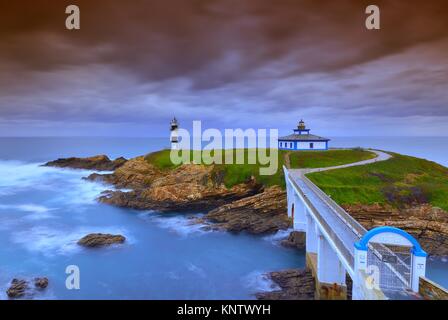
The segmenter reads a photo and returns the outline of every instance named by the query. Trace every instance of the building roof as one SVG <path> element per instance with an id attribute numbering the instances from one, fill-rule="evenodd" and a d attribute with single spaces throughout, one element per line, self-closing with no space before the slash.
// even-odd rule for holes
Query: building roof
<path id="1" fill-rule="evenodd" d="M 292 134 L 287 136 L 281 137 L 279 137 L 278 140 L 287 141 L 330 141 L 330 139 L 329 139 L 311 134 Z"/>

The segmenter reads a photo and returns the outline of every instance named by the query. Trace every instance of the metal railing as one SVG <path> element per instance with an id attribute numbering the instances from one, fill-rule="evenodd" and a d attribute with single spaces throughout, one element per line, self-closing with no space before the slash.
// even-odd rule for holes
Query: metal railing
<path id="1" fill-rule="evenodd" d="M 313 183 L 309 178 L 302 174 L 301 178 L 305 183 L 326 205 L 332 209 L 344 224 L 349 227 L 350 230 L 360 239 L 367 231 L 361 224 L 350 215 L 332 199 Z"/>
<path id="2" fill-rule="evenodd" d="M 357 238 L 361 238 L 367 231 L 364 227 L 349 214 L 302 173 L 300 173 L 300 177 L 307 187 L 311 189 L 326 206 L 330 208 L 335 215 L 340 219 Z M 354 261 L 353 252 L 352 248 L 349 249 L 335 232 L 331 228 L 326 221 L 303 192 L 294 180 L 294 177 L 288 174 L 289 180 L 296 186 L 297 190 L 302 196 L 312 210 L 314 214 L 339 249 L 340 251 L 353 268 Z M 380 250 L 396 256 L 399 263 L 398 269 L 396 268 L 389 263 L 383 263 L 386 268 L 406 285 L 409 285 L 409 282 L 405 280 L 404 274 L 398 271 L 402 269 L 409 272 L 409 266 L 389 248 L 381 244 L 378 244 L 382 250 Z M 382 259 L 382 255 L 379 250 L 374 248 L 372 245 L 369 245 L 370 252 L 379 259 Z"/>
<path id="3" fill-rule="evenodd" d="M 343 242 L 339 237 L 333 230 L 331 227 L 314 206 L 311 202 L 306 195 L 297 184 L 293 177 L 290 175 L 288 175 L 288 178 L 291 182 L 296 188 L 298 193 L 301 195 L 309 209 L 313 212 L 312 213 L 324 229 L 336 246 L 351 268 L 350 273 L 353 273 L 354 259 L 353 252 L 347 248 Z"/>

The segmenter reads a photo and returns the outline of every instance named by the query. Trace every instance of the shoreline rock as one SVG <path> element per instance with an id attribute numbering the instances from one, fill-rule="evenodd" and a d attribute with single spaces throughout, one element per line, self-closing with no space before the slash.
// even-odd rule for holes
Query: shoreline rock
<path id="1" fill-rule="evenodd" d="M 281 245 L 285 246 L 283 247 L 295 248 L 299 250 L 304 250 L 306 247 L 306 232 L 292 231 L 287 238 L 281 241 Z"/>
<path id="2" fill-rule="evenodd" d="M 93 248 L 113 245 L 114 244 L 120 244 L 124 243 L 126 239 L 125 237 L 121 235 L 117 235 L 97 233 L 93 233 L 85 236 L 78 241 L 77 244 L 86 247 Z"/>
<path id="3" fill-rule="evenodd" d="M 110 160 L 106 155 L 100 155 L 91 157 L 83 158 L 78 158 L 74 157 L 68 158 L 61 158 L 54 161 L 48 162 L 42 166 L 58 167 L 63 168 L 82 169 L 102 171 L 113 171 L 125 164 L 127 161 L 125 158 L 121 157 L 114 160 Z"/>
<path id="4" fill-rule="evenodd" d="M 289 269 L 285 270 L 279 271 L 269 273 L 269 278 L 281 288 L 280 290 L 257 293 L 255 295 L 258 300 L 314 300 L 315 292 L 315 282 L 310 270 L 304 269 Z"/>
<path id="5" fill-rule="evenodd" d="M 367 229 L 370 229 L 379 226 L 394 226 L 402 229 L 414 236 L 421 245 L 424 250 L 431 256 L 448 256 L 448 213 L 441 209 L 427 204 L 410 207 L 402 209 L 398 209 L 387 205 L 349 205 L 343 206 L 351 215 Z"/>
<path id="6" fill-rule="evenodd" d="M 263 191 L 263 186 L 252 179 L 227 189 L 216 173 L 213 165 L 208 166 L 202 165 L 183 165 L 175 169 L 167 171 L 161 171 L 150 164 L 142 157 L 129 160 L 112 174 L 101 175 L 95 174 L 90 176 L 86 179 L 109 183 L 118 188 L 132 188 L 130 192 L 116 191 L 111 191 L 99 197 L 100 202 L 122 207 L 144 210 L 157 210 L 162 212 L 171 211 L 196 211 L 205 212 L 237 200 L 254 195 Z"/>
<path id="7" fill-rule="evenodd" d="M 219 207 L 207 213 L 203 218 L 198 220 L 199 223 L 204 223 L 214 229 L 225 230 L 231 232 L 240 232 L 244 231 L 253 234 L 267 234 L 290 228 L 292 221 L 287 217 L 286 210 L 286 194 L 279 186 L 273 186 L 266 189 L 261 193 L 252 196 L 237 200 Z"/>
<path id="8" fill-rule="evenodd" d="M 94 173 L 85 179 L 111 184 L 117 188 L 126 188 L 132 191 L 106 191 L 98 198 L 100 202 L 117 206 L 141 210 L 189 212 L 195 211 L 207 214 L 197 222 L 206 224 L 205 228 L 237 232 L 246 231 L 253 234 L 272 233 L 290 226 L 286 213 L 286 193 L 277 186 L 266 188 L 252 177 L 247 181 L 229 188 L 224 187 L 222 173 L 212 165 L 183 165 L 171 170 L 161 170 L 150 163 L 142 156 L 127 161 L 123 158 L 117 159 L 119 163 L 112 174 L 102 174 Z M 383 225 L 389 225 L 401 228 L 413 235 L 431 256 L 448 256 L 448 213 L 427 203 L 405 208 L 396 208 L 385 205 L 351 205 L 343 207 L 367 229 Z M 57 166 L 89 167 L 104 168 L 103 163 L 110 165 L 112 161 L 104 156 L 83 159 L 73 158 L 56 160 L 47 164 Z M 302 240 L 295 234 L 284 240 L 282 245 L 302 248 Z"/>

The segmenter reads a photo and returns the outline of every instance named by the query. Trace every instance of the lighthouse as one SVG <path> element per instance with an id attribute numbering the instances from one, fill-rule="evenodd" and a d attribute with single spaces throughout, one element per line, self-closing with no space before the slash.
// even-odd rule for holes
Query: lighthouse
<path id="1" fill-rule="evenodd" d="M 177 119 L 174 117 L 172 121 L 171 119 L 170 128 L 171 133 L 170 136 L 171 148 L 172 150 L 176 150 L 179 148 L 178 133 L 178 127 L 179 127 Z"/>
<path id="2" fill-rule="evenodd" d="M 310 129 L 306 127 L 305 123 L 302 119 L 298 125 L 293 131 L 294 133 L 290 135 L 283 137 L 278 138 L 278 149 L 283 150 L 328 150 L 328 142 L 331 140 L 317 135 L 310 134 Z"/>

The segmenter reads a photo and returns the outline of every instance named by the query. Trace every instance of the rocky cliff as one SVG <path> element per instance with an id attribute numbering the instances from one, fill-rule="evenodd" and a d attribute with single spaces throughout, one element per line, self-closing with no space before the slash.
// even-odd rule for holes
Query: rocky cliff
<path id="1" fill-rule="evenodd" d="M 161 170 L 141 157 L 138 157 L 121 163 L 112 174 L 94 174 L 88 177 L 89 180 L 102 181 L 113 185 L 118 188 L 126 188 L 132 191 L 107 191 L 99 198 L 101 202 L 118 206 L 139 209 L 151 209 L 161 211 L 199 211 L 207 214 L 197 222 L 205 223 L 208 228 L 219 229 L 235 232 L 243 231 L 255 234 L 270 233 L 289 228 L 291 223 L 286 214 L 286 193 L 278 186 L 266 188 L 253 177 L 228 189 L 224 184 L 222 174 L 212 165 L 184 165 L 168 170 Z M 377 226 L 388 225 L 399 227 L 414 235 L 430 255 L 448 255 L 448 213 L 428 204 L 398 209 L 387 205 L 355 205 L 345 206 L 346 210 L 366 228 L 370 229 Z M 80 167 L 82 163 L 84 168 L 94 162 L 101 168 L 101 163 L 107 163 L 107 159 L 101 156 L 77 160 L 58 160 L 47 165 Z M 303 235 L 294 233 L 282 244 L 303 249 L 304 242 Z"/>
<path id="2" fill-rule="evenodd" d="M 400 228 L 413 235 L 419 242 L 425 251 L 431 255 L 444 256 L 448 256 L 448 213 L 442 209 L 434 207 L 428 204 L 421 205 L 399 209 L 386 205 L 355 205 L 343 206 L 347 211 L 368 230 L 378 226 L 392 226 Z"/>
<path id="3" fill-rule="evenodd" d="M 209 224 L 216 229 L 223 229 L 227 231 L 236 232 L 245 231 L 249 233 L 256 234 L 274 233 L 282 229 L 286 229 L 292 226 L 292 221 L 287 217 L 286 210 L 286 194 L 279 186 L 274 186 L 266 189 L 261 193 L 226 204 L 215 209 L 206 214 L 202 221 Z"/>
<path id="4" fill-rule="evenodd" d="M 58 167 L 64 168 L 83 169 L 103 171 L 112 171 L 118 168 L 124 164 L 127 160 L 125 158 L 121 157 L 114 160 L 110 160 L 107 156 L 103 155 L 93 156 L 95 157 L 81 158 L 74 158 L 76 157 L 68 158 L 64 158 L 58 159 L 54 161 L 47 162 L 44 166 Z"/>
<path id="5" fill-rule="evenodd" d="M 103 175 L 95 174 L 87 178 L 91 180 L 100 180 L 114 185 L 119 188 L 129 188 L 133 190 L 128 192 L 118 191 L 110 191 L 98 198 L 101 202 L 123 207 L 128 207 L 138 209 L 151 209 L 161 211 L 185 211 L 196 210 L 205 212 L 237 200 L 255 195 L 263 190 L 263 186 L 252 178 L 244 183 L 236 185 L 231 188 L 226 188 L 220 177 L 216 172 L 214 166 L 198 165 L 184 165 L 172 170 L 161 171 L 146 161 L 142 156 L 128 161 L 112 174 Z"/>

